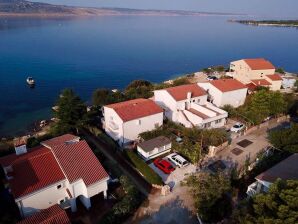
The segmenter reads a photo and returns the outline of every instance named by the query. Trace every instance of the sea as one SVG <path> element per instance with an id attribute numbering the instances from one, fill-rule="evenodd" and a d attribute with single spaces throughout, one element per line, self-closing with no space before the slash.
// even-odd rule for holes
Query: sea
<path id="1" fill-rule="evenodd" d="M 261 57 L 268 59 L 277 67 L 281 67 L 290 72 L 298 72 L 298 29 L 292 28 L 249 26 L 228 21 L 234 17 L 224 16 L 108 16 L 104 17 L 54 18 L 0 18 L 0 137 L 20 135 L 30 128 L 35 121 L 52 118 L 51 108 L 55 103 L 61 91 L 65 88 L 72 88 L 85 102 L 90 103 L 92 92 L 97 88 L 121 89 L 135 79 L 143 79 L 158 83 L 188 73 L 192 73 L 213 65 L 223 65 L 228 66 L 229 62 L 237 59 Z M 25 81 L 28 76 L 34 77 L 36 84 L 35 88 L 29 88 Z"/>

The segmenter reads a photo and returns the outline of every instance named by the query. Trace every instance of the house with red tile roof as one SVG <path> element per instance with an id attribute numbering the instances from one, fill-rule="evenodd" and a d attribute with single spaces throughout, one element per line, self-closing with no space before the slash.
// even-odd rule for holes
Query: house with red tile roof
<path id="1" fill-rule="evenodd" d="M 159 106 L 151 99 L 141 99 L 136 99 L 118 103 L 107 105 L 103 107 L 103 111 L 104 117 L 103 122 L 103 126 L 107 134 L 116 141 L 122 146 L 129 144 L 133 142 L 138 139 L 140 133 L 153 130 L 163 125 L 163 109 Z"/>
<path id="2" fill-rule="evenodd" d="M 62 209 L 59 205 L 54 205 L 46 209 L 43 209 L 31 216 L 24 219 L 24 220 L 17 222 L 17 224 L 71 224 L 71 223 L 67 215 L 66 211 Z"/>
<path id="3" fill-rule="evenodd" d="M 208 101 L 219 107 L 223 107 L 225 105 L 230 105 L 236 108 L 244 104 L 247 94 L 247 86 L 235 79 L 221 79 L 217 80 L 213 80 L 208 82 L 201 82 L 197 84 L 204 89 L 208 94 Z"/>
<path id="4" fill-rule="evenodd" d="M 215 106 L 207 101 L 207 92 L 202 88 L 196 84 L 188 84 L 154 91 L 154 98 L 155 102 L 163 108 L 165 112 L 165 116 L 169 119 L 173 121 L 181 124 L 189 128 L 193 127 L 204 128 L 213 128 L 222 127 L 225 123 L 226 119 L 228 115 L 227 112 L 220 109 Z"/>
<path id="5" fill-rule="evenodd" d="M 229 74 L 235 79 L 245 84 L 248 84 L 252 82 L 252 80 L 267 80 L 270 84 L 270 89 L 276 91 L 274 90 L 279 90 L 281 87 L 282 80 L 280 76 L 281 75 L 276 74 L 276 70 L 274 65 L 269 61 L 263 58 L 257 58 L 255 59 L 244 59 L 236 61 L 231 62 L 230 65 L 230 70 Z"/>
<path id="6" fill-rule="evenodd" d="M 76 211 L 76 201 L 77 197 L 88 210 L 91 206 L 90 198 L 98 194 L 102 193 L 105 198 L 107 195 L 107 184 L 109 177 L 107 173 L 90 148 L 85 140 L 81 140 L 76 136 L 67 134 L 42 142 L 39 146 L 27 150 L 26 145 L 15 145 L 16 154 L 12 154 L 0 158 L 0 164 L 4 170 L 9 189 L 19 208 L 22 217 L 27 217 L 43 209 L 46 209 L 57 204 L 64 208 L 71 207 L 71 211 Z"/>

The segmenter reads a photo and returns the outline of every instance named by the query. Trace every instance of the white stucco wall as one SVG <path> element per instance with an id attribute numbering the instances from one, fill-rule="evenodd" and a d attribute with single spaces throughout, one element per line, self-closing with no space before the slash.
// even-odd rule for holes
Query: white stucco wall
<path id="1" fill-rule="evenodd" d="M 139 146 L 137 146 L 137 150 L 140 155 L 147 161 L 148 160 L 156 157 L 157 156 L 167 152 L 171 150 L 171 142 L 170 144 L 163 146 L 159 148 L 153 148 L 155 149 L 150 152 L 150 153 L 145 151 Z"/>
<path id="2" fill-rule="evenodd" d="M 223 106 L 228 104 L 234 107 L 238 107 L 244 104 L 247 94 L 247 88 L 230 91 L 226 92 L 222 92 L 210 83 L 198 83 L 198 85 L 208 92 L 208 93 L 211 97 L 212 101 L 212 103 L 218 107 L 223 107 Z"/>
<path id="3" fill-rule="evenodd" d="M 116 141 L 120 140 L 122 138 L 123 134 L 123 121 L 113 109 L 106 107 L 104 107 L 104 117 L 105 123 L 104 128 L 107 134 Z M 113 129 L 113 125 L 114 123 L 117 127 L 118 125 L 118 129 Z"/>
<path id="4" fill-rule="evenodd" d="M 38 211 L 41 209 L 47 209 L 47 208 L 59 203 L 60 200 L 67 198 L 69 198 L 67 193 L 66 190 L 67 185 L 66 181 L 61 181 L 39 191 L 36 191 L 29 195 L 24 196 L 26 197 L 16 199 L 16 202 L 21 212 L 25 217 L 29 216 Z M 57 189 L 57 187 L 60 183 L 63 186 L 59 189 Z"/>
<path id="5" fill-rule="evenodd" d="M 163 112 L 156 114 L 144 117 L 139 119 L 128 121 L 124 123 L 123 124 L 123 137 L 124 138 L 120 139 L 121 143 L 126 143 L 137 140 L 139 136 L 139 134 L 144 132 L 153 130 L 157 128 L 158 127 L 162 126 L 163 122 Z"/>
<path id="6" fill-rule="evenodd" d="M 100 193 L 108 190 L 108 180 L 109 178 L 108 177 L 107 179 L 100 181 L 87 187 L 87 191 L 88 197 L 93 197 L 93 196 L 98 194 Z"/>

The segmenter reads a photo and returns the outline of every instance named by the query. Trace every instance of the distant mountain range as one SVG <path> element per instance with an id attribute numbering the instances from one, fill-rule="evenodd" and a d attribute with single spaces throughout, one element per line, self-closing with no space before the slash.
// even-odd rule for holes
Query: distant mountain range
<path id="1" fill-rule="evenodd" d="M 59 5 L 46 4 L 46 3 L 33 2 L 22 0 L 0 0 L 0 16 L 93 16 L 116 15 L 132 15 L 163 16 L 193 16 L 216 15 L 223 15 L 221 16 L 230 15 L 238 15 L 240 14 L 219 13 L 199 12 L 172 10 L 142 10 L 134 9 L 112 8 L 95 8 L 79 7 L 75 7 Z"/>

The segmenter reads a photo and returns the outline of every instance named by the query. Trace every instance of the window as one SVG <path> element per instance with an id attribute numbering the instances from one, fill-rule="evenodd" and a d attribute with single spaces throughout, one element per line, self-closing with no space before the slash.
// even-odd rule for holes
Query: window
<path id="1" fill-rule="evenodd" d="M 57 189 L 61 189 L 62 188 L 62 184 L 59 184 L 57 187 Z"/>
<path id="2" fill-rule="evenodd" d="M 220 123 L 222 120 L 220 119 L 218 120 L 216 120 L 215 123 L 216 124 Z"/>
<path id="3" fill-rule="evenodd" d="M 211 127 L 211 123 L 209 123 L 211 122 L 207 123 L 203 126 L 206 128 L 207 128 Z"/>
<path id="4" fill-rule="evenodd" d="M 195 102 L 195 99 L 192 101 Z"/>

